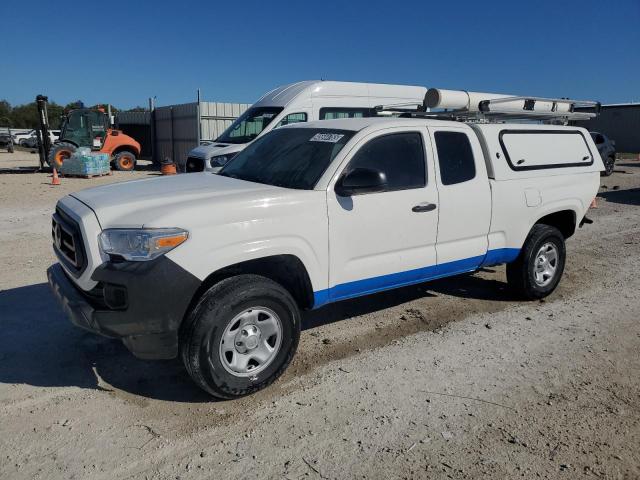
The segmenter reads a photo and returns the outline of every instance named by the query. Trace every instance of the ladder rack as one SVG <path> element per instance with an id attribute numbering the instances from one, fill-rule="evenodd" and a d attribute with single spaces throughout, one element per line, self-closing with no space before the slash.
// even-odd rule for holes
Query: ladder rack
<path id="1" fill-rule="evenodd" d="M 425 97 L 423 105 L 412 104 L 380 105 L 373 108 L 378 115 L 394 115 L 402 117 L 425 118 L 487 123 L 492 122 L 502 122 L 511 120 L 552 121 L 565 123 L 575 120 L 587 120 L 600 114 L 601 102 L 525 96 L 511 96 L 460 91 L 459 92 L 430 89 Z M 434 98 L 442 99 L 442 95 L 452 94 L 456 95 L 454 105 L 459 108 L 445 108 L 446 102 L 434 102 Z M 461 102 L 460 98 L 468 98 L 467 103 Z M 440 110 L 430 111 L 434 106 Z M 586 111 L 582 109 L 588 109 L 593 111 Z M 406 108 L 411 106 L 415 108 Z"/>

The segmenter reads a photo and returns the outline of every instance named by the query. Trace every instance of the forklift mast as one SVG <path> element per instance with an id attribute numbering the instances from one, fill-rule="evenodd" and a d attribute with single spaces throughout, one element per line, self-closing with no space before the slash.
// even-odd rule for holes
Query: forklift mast
<path id="1" fill-rule="evenodd" d="M 38 149 L 39 153 L 40 169 L 44 169 L 51 147 L 51 141 L 49 133 L 49 126 L 47 110 L 48 97 L 43 95 L 38 95 L 36 98 L 36 102 L 39 120 L 39 128 L 37 132 Z"/>

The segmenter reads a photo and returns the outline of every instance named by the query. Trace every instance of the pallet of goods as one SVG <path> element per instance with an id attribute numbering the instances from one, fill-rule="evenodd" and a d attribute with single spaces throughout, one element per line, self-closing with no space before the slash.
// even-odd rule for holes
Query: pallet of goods
<path id="1" fill-rule="evenodd" d="M 59 174 L 66 176 L 72 176 L 88 178 L 98 176 L 108 175 L 111 173 L 110 164 L 110 159 L 109 155 L 105 153 L 93 152 L 88 148 L 79 148 L 69 158 L 64 161 Z"/>

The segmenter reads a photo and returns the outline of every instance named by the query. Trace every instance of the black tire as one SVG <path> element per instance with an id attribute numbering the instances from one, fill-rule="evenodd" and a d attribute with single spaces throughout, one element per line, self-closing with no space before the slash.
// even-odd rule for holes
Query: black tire
<path id="1" fill-rule="evenodd" d="M 610 156 L 605 159 L 603 163 L 604 163 L 605 170 L 601 172 L 601 176 L 605 176 L 606 177 L 610 176 L 614 172 L 615 162 L 615 158 Z"/>
<path id="2" fill-rule="evenodd" d="M 528 299 L 539 299 L 547 296 L 555 290 L 562 276 L 564 270 L 566 255 L 564 236 L 557 228 L 542 224 L 536 224 L 531 230 L 517 259 L 513 262 L 507 265 L 507 280 L 509 285 L 518 296 Z M 553 245 L 556 251 L 555 271 L 550 278 L 541 282 L 536 279 L 536 265 L 542 266 L 544 262 L 538 263 L 542 247 L 549 244 Z"/>
<path id="3" fill-rule="evenodd" d="M 27 147 L 27 140 L 25 139 L 21 139 L 19 142 L 19 146 L 23 147 Z"/>
<path id="4" fill-rule="evenodd" d="M 183 323 L 180 333 L 180 354 L 186 369 L 197 385 L 215 397 L 223 399 L 238 398 L 255 392 L 273 383 L 287 368 L 296 352 L 300 335 L 300 314 L 297 304 L 288 291 L 279 284 L 267 278 L 256 275 L 239 275 L 221 281 L 205 292 Z M 279 349 L 275 349 L 272 358 L 258 374 L 250 376 L 238 376 L 229 372 L 223 363 L 223 336 L 227 328 L 233 329 L 232 323 L 238 325 L 237 316 L 261 307 L 270 310 L 279 317 L 281 327 Z"/>
<path id="5" fill-rule="evenodd" d="M 73 144 L 65 142 L 61 142 L 52 145 L 49 154 L 47 158 L 47 162 L 52 168 L 54 167 L 59 170 L 62 166 L 65 159 L 68 158 L 75 152 L 76 148 Z"/>
<path id="6" fill-rule="evenodd" d="M 131 171 L 135 169 L 136 161 L 137 161 L 134 153 L 127 151 L 123 151 L 116 154 L 113 161 L 115 168 L 120 171 Z"/>

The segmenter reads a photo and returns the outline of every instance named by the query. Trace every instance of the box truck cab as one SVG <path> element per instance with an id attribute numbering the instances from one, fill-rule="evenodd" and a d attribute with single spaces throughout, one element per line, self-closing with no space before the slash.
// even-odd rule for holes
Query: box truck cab
<path id="1" fill-rule="evenodd" d="M 294 123 L 343 118 L 359 118 L 372 116 L 372 108 L 379 105 L 422 105 L 427 90 L 425 87 L 415 86 L 311 80 L 294 83 L 278 87 L 264 95 L 238 118 L 214 142 L 193 149 L 180 167 L 185 172 L 210 171 L 216 172 L 255 139 L 278 127 Z"/>

